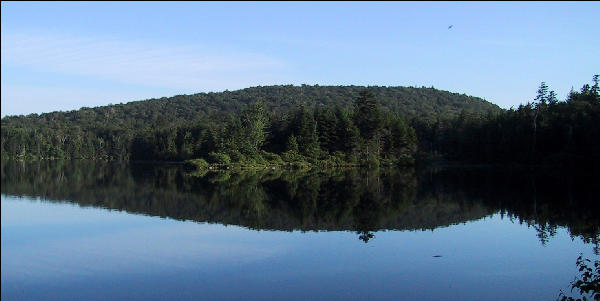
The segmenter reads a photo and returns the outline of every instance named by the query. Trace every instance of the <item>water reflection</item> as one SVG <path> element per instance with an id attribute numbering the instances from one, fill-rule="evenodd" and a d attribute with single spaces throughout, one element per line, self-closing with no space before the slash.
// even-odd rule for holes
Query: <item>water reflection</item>
<path id="1" fill-rule="evenodd" d="M 69 202 L 84 206 L 102 207 L 140 214 L 201 222 L 240 225 L 251 229 L 319 231 L 324 230 L 342 230 L 356 232 L 359 239 L 366 243 L 375 238 L 374 232 L 382 230 L 427 230 L 480 219 L 498 212 L 503 216 L 534 227 L 542 244 L 546 244 L 555 234 L 558 226 L 567 227 L 572 236 L 594 244 L 597 254 L 600 229 L 600 210 L 593 186 L 598 180 L 598 176 L 578 172 L 562 173 L 532 173 L 521 170 L 455 169 L 430 169 L 418 172 L 412 169 L 305 171 L 261 170 L 240 173 L 231 171 L 209 172 L 195 172 L 180 165 L 128 164 L 87 161 L 43 161 L 32 163 L 10 161 L 2 163 L 2 193 L 11 196 L 37 197 L 52 202 Z"/>

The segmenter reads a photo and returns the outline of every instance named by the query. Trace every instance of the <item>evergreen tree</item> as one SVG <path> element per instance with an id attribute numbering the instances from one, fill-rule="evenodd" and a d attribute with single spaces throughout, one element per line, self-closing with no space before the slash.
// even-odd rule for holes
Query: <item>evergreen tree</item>
<path id="1" fill-rule="evenodd" d="M 373 139 L 375 135 L 381 126 L 381 113 L 378 101 L 377 100 L 372 92 L 368 90 L 362 90 L 355 102 L 354 115 L 354 122 L 358 129 L 359 129 L 361 138 L 365 140 Z"/>

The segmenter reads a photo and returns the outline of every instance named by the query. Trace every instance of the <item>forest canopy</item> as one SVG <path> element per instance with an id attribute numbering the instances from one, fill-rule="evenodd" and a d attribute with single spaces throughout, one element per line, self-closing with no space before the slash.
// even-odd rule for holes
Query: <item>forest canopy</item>
<path id="1" fill-rule="evenodd" d="M 596 74 L 591 85 L 585 85 L 578 91 L 573 91 L 561 102 L 545 83 L 541 84 L 536 99 L 515 109 L 504 110 L 480 98 L 437 90 L 433 88 L 336 86 L 278 86 L 256 87 L 241 90 L 179 96 L 69 111 L 2 118 L 2 158 L 35 159 L 69 158 L 74 159 L 135 160 L 179 161 L 197 159 L 200 164 L 281 164 L 302 162 L 308 164 L 349 165 L 412 164 L 418 158 L 438 158 L 479 163 L 514 163 L 537 164 L 578 161 L 598 162 L 600 129 L 600 102 L 598 94 L 598 78 Z"/>

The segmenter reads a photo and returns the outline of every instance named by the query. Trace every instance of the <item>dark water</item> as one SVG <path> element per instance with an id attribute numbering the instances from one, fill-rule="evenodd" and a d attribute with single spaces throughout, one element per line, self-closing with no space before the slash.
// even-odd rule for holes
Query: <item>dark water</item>
<path id="1" fill-rule="evenodd" d="M 281 171 L 194 173 L 179 165 L 109 164 L 81 161 L 25 163 L 2 161 L 2 193 L 1 266 L 2 300 L 250 300 L 313 299 L 462 300 L 555 300 L 561 289 L 572 296 L 569 285 L 578 274 L 576 259 L 580 255 L 598 261 L 600 213 L 596 190 L 598 178 L 594 173 L 475 169 L 340 170 L 327 172 L 285 172 Z"/>

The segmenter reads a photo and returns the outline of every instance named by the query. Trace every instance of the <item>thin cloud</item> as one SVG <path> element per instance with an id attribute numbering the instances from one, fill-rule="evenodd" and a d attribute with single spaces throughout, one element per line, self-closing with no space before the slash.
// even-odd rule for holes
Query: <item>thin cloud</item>
<path id="1" fill-rule="evenodd" d="M 99 88 L 81 87 L 50 86 L 46 85 L 8 84 L 3 83 L 1 91 L 1 105 L 2 117 L 9 115 L 24 115 L 32 113 L 40 113 L 65 110 L 71 110 L 78 109 L 82 107 L 92 107 L 104 105 L 111 103 L 115 104 L 164 96 L 171 96 L 178 93 L 165 94 L 167 93 L 158 93 L 151 89 L 142 91 L 122 90 L 114 91 L 109 88 L 103 89 Z"/>
<path id="2" fill-rule="evenodd" d="M 176 89 L 184 89 L 213 90 L 221 88 L 237 88 L 239 84 L 249 85 L 253 83 L 273 82 L 276 74 L 286 69 L 286 65 L 283 61 L 255 53 L 216 50 L 190 45 L 178 45 L 172 46 L 158 45 L 147 42 L 126 41 L 104 38 L 89 38 L 52 34 L 6 34 L 2 33 L 2 64 L 27 67 L 38 71 L 51 72 L 73 75 L 81 75 L 106 80 L 112 80 L 125 83 Z M 218 87 L 213 86 L 218 82 Z"/>

